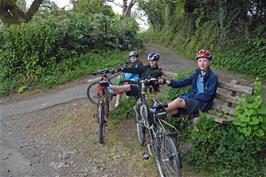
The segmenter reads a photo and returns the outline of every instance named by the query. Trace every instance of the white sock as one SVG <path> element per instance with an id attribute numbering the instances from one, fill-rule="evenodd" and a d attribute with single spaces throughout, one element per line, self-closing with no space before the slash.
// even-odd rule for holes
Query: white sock
<path id="1" fill-rule="evenodd" d="M 107 88 L 108 92 L 112 94 L 113 92 L 114 94 L 114 86 L 113 85 L 109 85 Z"/>

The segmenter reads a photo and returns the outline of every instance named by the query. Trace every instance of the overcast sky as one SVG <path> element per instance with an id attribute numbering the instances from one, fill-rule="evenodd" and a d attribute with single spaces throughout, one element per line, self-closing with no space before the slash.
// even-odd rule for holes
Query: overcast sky
<path id="1" fill-rule="evenodd" d="M 143 15 L 143 12 L 139 11 L 139 10 L 133 9 L 133 12 L 138 13 L 138 16 L 141 17 L 143 19 L 137 18 L 136 20 L 137 20 L 138 23 L 139 23 L 139 26 L 140 26 L 141 30 L 146 30 L 148 28 L 147 17 L 145 15 Z M 57 4 L 58 7 L 62 8 L 62 7 L 66 7 L 66 9 L 70 9 L 71 8 L 71 5 L 69 0 L 51 0 L 51 1 L 54 1 Z M 115 13 L 121 14 L 122 13 L 122 8 L 121 8 L 113 4 L 113 3 L 109 3 L 109 5 L 111 5 Z M 29 7 L 33 1 L 33 0 L 26 0 L 27 3 L 27 7 Z M 119 3 L 122 4 L 122 0 L 115 0 L 116 3 Z M 142 14 L 139 14 L 139 13 L 142 13 Z"/>
<path id="2" fill-rule="evenodd" d="M 66 6 L 70 6 L 70 1 L 68 0 L 50 0 L 53 1 L 57 4 L 57 6 L 61 8 Z M 34 0 L 26 0 L 27 6 L 28 8 L 30 6 L 33 1 Z"/>

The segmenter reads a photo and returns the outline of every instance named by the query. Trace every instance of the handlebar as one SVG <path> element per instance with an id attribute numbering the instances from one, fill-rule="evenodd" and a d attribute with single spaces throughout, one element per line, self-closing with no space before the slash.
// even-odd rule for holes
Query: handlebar
<path id="1" fill-rule="evenodd" d="M 140 83 L 144 83 L 145 85 L 149 84 L 153 84 L 157 83 L 159 79 L 157 78 L 150 78 L 146 79 L 140 80 Z"/>
<path id="2" fill-rule="evenodd" d="M 89 73 L 92 75 L 107 74 L 114 74 L 120 72 L 120 71 L 113 69 L 108 69 L 107 68 L 98 70 L 95 72 Z"/>
<path id="3" fill-rule="evenodd" d="M 147 79 L 139 80 L 125 79 L 121 82 L 125 83 L 124 82 L 134 83 L 138 84 L 138 83 L 146 85 L 156 84 L 154 83 L 158 82 L 159 79 L 157 78 L 149 78 Z"/>

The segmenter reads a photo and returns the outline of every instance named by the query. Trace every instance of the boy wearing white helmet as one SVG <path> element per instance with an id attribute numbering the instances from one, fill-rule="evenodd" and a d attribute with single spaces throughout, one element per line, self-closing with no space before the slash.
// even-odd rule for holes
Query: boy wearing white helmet
<path id="1" fill-rule="evenodd" d="M 125 64 L 125 67 L 135 68 L 142 67 L 143 65 L 143 63 L 138 59 L 139 55 L 137 51 L 132 51 L 129 53 L 128 60 Z M 124 79 L 127 80 L 138 80 L 140 76 L 139 74 L 136 74 L 128 72 L 124 72 Z M 119 106 L 122 95 L 122 92 L 121 94 L 117 94 L 116 99 L 115 108 L 117 108 Z M 116 83 L 119 84 L 121 83 Z"/>
<path id="2" fill-rule="evenodd" d="M 135 68 L 133 67 L 129 67 L 121 68 L 121 71 L 130 73 L 139 74 L 140 76 L 140 80 L 144 79 L 153 78 L 158 78 L 162 76 L 163 74 L 162 69 L 158 67 L 158 62 L 160 58 L 160 56 L 158 53 L 154 52 L 150 52 L 148 55 L 148 60 L 149 64 L 144 66 Z M 128 96 L 139 96 L 140 92 L 139 87 L 139 85 L 134 82 L 133 83 L 129 82 L 128 84 L 120 86 L 110 85 L 108 87 L 108 91 L 111 93 L 116 93 L 118 94 L 125 93 L 125 91 Z M 153 87 L 154 91 L 159 91 L 159 84 L 155 84 L 151 86 Z"/>

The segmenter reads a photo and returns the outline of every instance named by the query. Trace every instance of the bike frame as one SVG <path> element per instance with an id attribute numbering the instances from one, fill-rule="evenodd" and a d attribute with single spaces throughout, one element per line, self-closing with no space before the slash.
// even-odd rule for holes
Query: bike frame
<path id="1" fill-rule="evenodd" d="M 99 132 L 98 130 L 99 137 L 99 141 L 102 145 L 104 142 L 105 128 L 107 124 L 107 121 L 109 117 L 109 104 L 111 100 L 111 96 L 108 91 L 107 88 L 109 84 L 110 82 L 111 84 L 111 79 L 118 75 L 119 73 L 118 74 L 114 74 L 116 72 L 112 71 L 114 70 L 110 71 L 107 69 L 103 69 L 105 70 L 101 70 L 96 73 L 94 73 L 94 75 L 99 74 L 103 75 L 97 79 L 100 79 L 96 82 L 91 83 L 93 84 L 97 84 L 94 86 L 96 86 L 95 90 L 97 95 L 97 99 L 94 100 L 94 104 L 97 104 L 97 117 L 99 125 Z M 87 95 L 90 101 L 93 102 L 92 100 L 93 100 L 90 96 L 90 89 L 93 87 L 89 86 L 87 90 Z M 107 77 L 109 73 L 113 74 L 111 77 Z"/>

